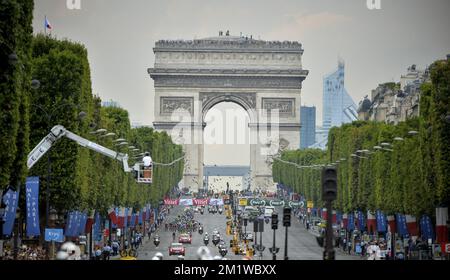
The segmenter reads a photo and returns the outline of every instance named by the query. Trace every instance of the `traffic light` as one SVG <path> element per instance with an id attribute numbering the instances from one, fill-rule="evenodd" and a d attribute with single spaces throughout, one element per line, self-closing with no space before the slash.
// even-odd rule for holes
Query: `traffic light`
<path id="1" fill-rule="evenodd" d="M 289 207 L 285 207 L 283 210 L 283 226 L 288 227 L 292 226 L 291 225 L 291 208 Z"/>
<path id="2" fill-rule="evenodd" d="M 337 172 L 336 168 L 331 166 L 326 166 L 322 171 L 322 199 L 325 201 L 332 201 L 336 199 L 337 197 Z"/>
<path id="3" fill-rule="evenodd" d="M 258 222 L 259 221 L 255 219 L 253 223 L 254 227 L 254 232 L 259 232 Z"/>
<path id="4" fill-rule="evenodd" d="M 258 224 L 259 232 L 264 232 L 264 219 L 260 218 L 259 220 L 258 218 Z"/>
<path id="5" fill-rule="evenodd" d="M 272 215 L 272 228 L 273 230 L 277 230 L 278 228 L 278 214 L 274 213 Z"/>

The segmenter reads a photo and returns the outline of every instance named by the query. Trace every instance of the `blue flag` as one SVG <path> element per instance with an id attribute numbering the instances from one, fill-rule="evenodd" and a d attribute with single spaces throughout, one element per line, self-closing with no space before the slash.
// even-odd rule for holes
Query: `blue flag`
<path id="1" fill-rule="evenodd" d="M 381 210 L 377 210 L 376 213 L 377 227 L 377 231 L 383 233 L 387 231 L 387 221 L 386 217 L 382 211 Z"/>
<path id="2" fill-rule="evenodd" d="M 18 202 L 19 192 L 17 191 L 8 190 L 4 196 L 3 197 L 3 203 L 6 205 L 5 210 L 4 216 L 2 217 L 4 221 L 3 228 L 3 235 L 10 236 L 11 236 L 15 220 Z"/>
<path id="3" fill-rule="evenodd" d="M 100 213 L 97 211 L 95 215 L 94 233 L 94 240 L 96 241 L 100 241 L 102 239 L 101 224 L 101 220 Z"/>
<path id="4" fill-rule="evenodd" d="M 366 220 L 363 212 L 362 211 L 358 211 L 358 221 L 359 229 L 360 231 L 364 231 L 364 230 L 366 226 Z"/>
<path id="5" fill-rule="evenodd" d="M 420 219 L 420 225 L 422 237 L 423 240 L 426 241 L 431 238 L 434 242 L 434 240 L 435 239 L 433 229 L 432 222 L 429 216 L 425 215 Z"/>
<path id="6" fill-rule="evenodd" d="M 353 213 L 349 213 L 348 215 L 348 219 L 347 230 L 352 231 L 355 229 L 355 224 L 354 215 Z"/>
<path id="7" fill-rule="evenodd" d="M 79 221 L 78 219 L 77 228 L 77 234 L 78 236 L 83 235 L 85 234 L 85 230 L 87 219 L 87 213 L 83 212 L 80 212 Z"/>
<path id="8" fill-rule="evenodd" d="M 342 222 L 343 218 L 342 213 L 340 211 L 336 211 L 336 223 L 339 224 Z"/>
<path id="9" fill-rule="evenodd" d="M 26 182 L 26 201 L 27 223 L 26 228 L 27 236 L 40 236 L 39 215 L 38 199 L 39 195 L 39 177 L 27 177 Z"/>
<path id="10" fill-rule="evenodd" d="M 69 237 L 73 236 L 74 220 L 74 211 L 73 213 L 72 211 L 68 213 L 67 218 L 66 225 L 64 233 L 65 236 L 69 236 Z"/>
<path id="11" fill-rule="evenodd" d="M 138 221 L 139 225 L 142 225 L 143 221 L 143 212 L 140 212 L 139 215 Z"/>
<path id="12" fill-rule="evenodd" d="M 396 214 L 397 228 L 398 233 L 403 237 L 407 237 L 409 236 L 408 233 L 406 221 L 406 216 L 401 214 Z"/>
<path id="13" fill-rule="evenodd" d="M 130 227 L 134 227 L 135 225 L 135 214 L 131 214 L 131 216 Z"/>
<path id="14" fill-rule="evenodd" d="M 128 226 L 128 208 L 125 208 L 124 223 L 124 228 L 127 228 Z"/>

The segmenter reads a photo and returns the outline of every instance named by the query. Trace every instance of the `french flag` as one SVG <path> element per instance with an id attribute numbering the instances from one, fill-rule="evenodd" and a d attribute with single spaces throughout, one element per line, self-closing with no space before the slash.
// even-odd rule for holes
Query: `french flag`
<path id="1" fill-rule="evenodd" d="M 443 244 L 448 243 L 448 230 L 447 226 L 448 214 L 448 208 L 446 207 L 439 207 L 437 208 L 436 209 L 436 228 L 437 242 Z"/>
<path id="2" fill-rule="evenodd" d="M 52 26 L 48 20 L 46 16 L 45 19 L 45 25 L 46 31 L 47 29 L 52 30 Z"/>
<path id="3" fill-rule="evenodd" d="M 367 228 L 369 233 L 375 233 L 377 232 L 376 223 L 376 219 L 375 215 L 372 211 L 368 210 L 367 213 Z"/>
<path id="4" fill-rule="evenodd" d="M 397 229 L 396 231 L 396 225 L 395 216 L 391 215 L 388 215 L 387 218 L 389 229 L 390 232 L 392 233 L 396 233 Z"/>
<path id="5" fill-rule="evenodd" d="M 95 211 L 93 210 L 91 210 L 88 215 L 85 227 L 85 231 L 88 233 L 90 233 L 92 229 L 92 227 L 94 223 L 94 219 Z"/>
<path id="6" fill-rule="evenodd" d="M 117 216 L 115 210 L 115 208 L 114 207 L 110 207 L 108 211 L 108 215 L 110 219 L 113 222 L 111 223 L 117 224 Z"/>
<path id="7" fill-rule="evenodd" d="M 419 234 L 419 230 L 418 230 L 416 217 L 412 215 L 406 215 L 406 219 L 407 227 L 408 231 L 411 236 L 418 236 Z"/>

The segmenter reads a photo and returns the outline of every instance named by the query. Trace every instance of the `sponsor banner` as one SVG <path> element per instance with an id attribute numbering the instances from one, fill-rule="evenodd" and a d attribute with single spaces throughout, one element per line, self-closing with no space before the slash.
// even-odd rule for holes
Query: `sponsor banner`
<path id="1" fill-rule="evenodd" d="M 248 202 L 248 199 L 246 198 L 240 198 L 239 201 L 239 205 L 242 206 L 247 206 Z"/>
<path id="2" fill-rule="evenodd" d="M 4 216 L 2 217 L 4 222 L 3 227 L 3 235 L 11 236 L 15 220 L 18 203 L 19 192 L 17 191 L 8 190 L 4 196 L 3 197 L 3 202 L 6 206 L 4 211 Z"/>
<path id="3" fill-rule="evenodd" d="M 431 239 L 433 242 L 435 239 L 435 235 L 434 237 L 432 222 L 430 217 L 424 214 L 420 220 L 420 226 L 422 238 L 422 240 L 426 240 Z"/>
<path id="4" fill-rule="evenodd" d="M 254 199 L 250 199 L 249 201 L 249 205 L 252 206 L 264 206 L 266 205 L 266 201 L 261 199 L 255 198 Z"/>
<path id="5" fill-rule="evenodd" d="M 63 229 L 59 229 L 47 228 L 45 230 L 45 241 L 49 242 L 53 241 L 62 243 L 63 241 L 64 243 L 64 238 Z"/>
<path id="6" fill-rule="evenodd" d="M 347 230 L 352 231 L 355 229 L 355 222 L 354 215 L 353 213 L 349 213 L 348 215 L 348 219 Z"/>
<path id="7" fill-rule="evenodd" d="M 397 228 L 399 234 L 404 237 L 408 237 L 408 231 L 406 222 L 406 218 L 405 215 L 401 214 L 396 214 Z"/>
<path id="8" fill-rule="evenodd" d="M 177 199 L 164 199 L 164 205 L 179 205 L 179 200 Z"/>
<path id="9" fill-rule="evenodd" d="M 215 205 L 219 206 L 224 204 L 223 199 L 219 198 L 215 199 L 217 198 L 213 198 L 209 199 L 209 205 Z"/>
<path id="10" fill-rule="evenodd" d="M 179 204 L 177 205 L 186 206 L 192 206 L 193 204 L 193 199 L 179 199 Z"/>
<path id="11" fill-rule="evenodd" d="M 38 202 L 39 192 L 39 177 L 27 177 L 26 182 L 26 198 L 27 220 L 26 218 L 27 223 L 26 228 L 27 236 L 40 236 L 39 212 Z"/>
<path id="12" fill-rule="evenodd" d="M 193 204 L 196 206 L 204 206 L 208 205 L 208 200 L 207 198 L 205 199 L 193 199 Z"/>

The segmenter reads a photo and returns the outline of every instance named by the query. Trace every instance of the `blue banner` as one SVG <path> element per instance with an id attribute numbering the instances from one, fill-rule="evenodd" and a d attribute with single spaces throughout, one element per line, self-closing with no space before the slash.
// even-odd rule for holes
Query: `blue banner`
<path id="1" fill-rule="evenodd" d="M 403 237 L 407 237 L 409 236 L 408 233 L 406 221 L 406 219 L 405 215 L 400 214 L 396 214 L 397 228 L 397 232 Z"/>
<path id="2" fill-rule="evenodd" d="M 135 214 L 131 214 L 130 227 L 134 227 L 135 225 Z"/>
<path id="3" fill-rule="evenodd" d="M 50 241 L 60 242 L 60 243 L 64 242 L 64 238 L 63 229 L 53 229 L 46 228 L 45 231 L 45 241 L 51 242 Z"/>
<path id="4" fill-rule="evenodd" d="M 354 215 L 353 213 L 349 213 L 348 215 L 348 219 L 347 230 L 352 231 L 355 229 L 355 224 Z"/>
<path id="5" fill-rule="evenodd" d="M 420 226 L 422 238 L 422 240 L 426 242 L 428 239 L 432 239 L 434 242 L 435 237 L 434 235 L 432 222 L 429 216 L 424 215 L 420 220 Z"/>
<path id="6" fill-rule="evenodd" d="M 362 211 L 358 211 L 358 223 L 359 229 L 360 231 L 364 231 L 366 226 L 366 221 L 364 213 Z"/>
<path id="7" fill-rule="evenodd" d="M 138 220 L 138 224 L 141 225 L 143 224 L 143 212 L 140 212 L 139 215 Z"/>
<path id="8" fill-rule="evenodd" d="M 128 208 L 125 208 L 124 221 L 124 228 L 127 228 L 128 226 Z"/>
<path id="9" fill-rule="evenodd" d="M 39 190 L 39 177 L 27 177 L 26 182 L 26 197 L 27 217 L 26 232 L 27 236 L 40 236 L 39 212 L 38 204 Z"/>
<path id="10" fill-rule="evenodd" d="M 336 211 L 336 223 L 339 224 L 342 222 L 343 218 L 342 213 L 340 211 Z"/>
<path id="11" fill-rule="evenodd" d="M 377 230 L 379 232 L 386 232 L 387 230 L 387 221 L 386 217 L 382 211 L 381 210 L 377 210 L 376 212 Z"/>
<path id="12" fill-rule="evenodd" d="M 119 218 L 119 207 L 117 207 L 116 206 L 115 211 L 117 217 L 117 221 Z M 112 228 L 115 229 L 117 228 L 117 224 L 115 224 L 115 223 L 111 221 L 112 223 Z"/>
<path id="13" fill-rule="evenodd" d="M 76 213 L 72 211 L 73 212 L 69 212 L 67 216 L 67 220 L 65 230 L 65 236 L 72 237 L 75 235 L 76 225 Z"/>
<path id="14" fill-rule="evenodd" d="M 95 214 L 94 234 L 94 240 L 97 241 L 101 241 L 102 239 L 101 222 L 100 212 L 99 214 L 98 210 Z"/>
<path id="15" fill-rule="evenodd" d="M 87 214 L 83 212 L 80 212 L 80 215 L 77 224 L 77 234 L 78 236 L 83 235 L 85 235 L 85 230 L 87 219 Z"/>
<path id="16" fill-rule="evenodd" d="M 17 191 L 12 191 L 10 188 L 3 197 L 3 203 L 6 205 L 5 210 L 4 216 L 2 217 L 4 221 L 3 228 L 3 235 L 10 236 L 11 236 L 14 225 L 16 214 L 18 202 L 19 192 Z"/>

